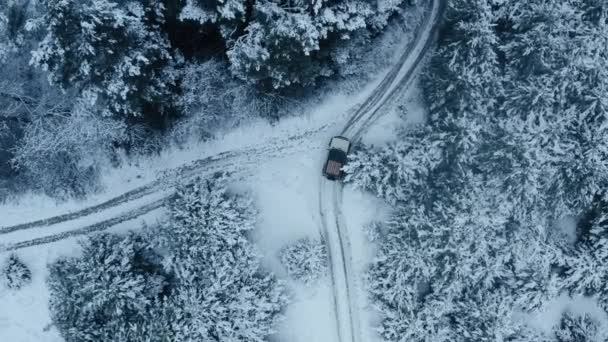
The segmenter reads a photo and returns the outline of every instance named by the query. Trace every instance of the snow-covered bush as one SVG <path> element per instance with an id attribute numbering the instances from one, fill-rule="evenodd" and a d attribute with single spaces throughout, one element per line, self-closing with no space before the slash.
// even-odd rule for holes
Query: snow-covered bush
<path id="1" fill-rule="evenodd" d="M 0 273 L 3 281 L 8 289 L 19 289 L 31 282 L 31 271 L 15 254 L 11 254 L 6 260 L 4 264 Z"/>
<path id="2" fill-rule="evenodd" d="M 260 91 L 254 86 L 233 77 L 230 73 L 228 64 L 217 60 L 211 60 L 201 63 L 190 63 L 183 72 L 184 77 L 181 81 L 181 87 L 182 93 L 177 103 L 184 111 L 183 118 L 175 124 L 170 134 L 172 142 L 183 143 L 191 138 L 202 139 L 210 137 L 219 129 L 231 128 L 248 119 L 261 117 L 266 118 L 276 119 L 281 111 L 288 111 L 282 98 L 270 96 Z"/>
<path id="3" fill-rule="evenodd" d="M 24 135 L 19 141 L 14 151 L 13 167 L 20 171 L 32 188 L 43 192 L 54 197 L 64 198 L 71 196 L 83 196 L 97 189 L 98 183 L 98 172 L 103 163 L 108 161 L 113 148 L 113 144 L 128 142 L 132 132 L 128 130 L 126 124 L 112 118 L 106 118 L 77 107 L 72 109 L 65 108 L 65 112 L 57 112 L 52 115 L 35 118 L 24 127 Z"/>
<path id="4" fill-rule="evenodd" d="M 309 285 L 327 273 L 328 261 L 328 254 L 325 246 L 321 241 L 308 238 L 304 238 L 284 248 L 280 251 L 280 260 L 286 269 L 289 276 L 296 280 L 301 281 Z"/>

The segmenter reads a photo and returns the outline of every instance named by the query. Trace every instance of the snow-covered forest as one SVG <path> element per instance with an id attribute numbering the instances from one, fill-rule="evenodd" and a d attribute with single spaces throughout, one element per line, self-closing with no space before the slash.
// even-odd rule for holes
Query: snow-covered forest
<path id="1" fill-rule="evenodd" d="M 366 76 L 357 63 L 364 51 L 370 49 L 369 42 L 387 26 L 389 19 L 417 3 L 403 0 L 382 2 L 377 6 L 361 0 L 315 1 L 282 1 L 112 0 L 3 0 L 0 4 L 0 194 L 2 198 L 25 191 L 43 192 L 56 198 L 81 197 L 98 190 L 99 171 L 104 165 L 121 163 L 122 155 L 154 153 L 168 144 L 194 138 L 207 139 L 219 129 L 232 127 L 245 120 L 258 117 L 276 119 L 290 112 L 289 108 L 311 96 L 328 80 Z"/>
<path id="2" fill-rule="evenodd" d="M 608 8 L 604 1 L 515 1 L 452 0 L 449 4 L 437 48 L 422 79 L 423 91 L 431 112 L 426 124 L 404 130 L 398 140 L 385 147 L 366 147 L 352 155 L 348 167 L 351 183 L 371 191 L 395 206 L 395 215 L 379 226 L 379 253 L 368 274 L 371 294 L 384 316 L 380 333 L 388 341 L 605 341 L 608 337 L 607 247 L 606 190 L 608 183 L 608 143 L 606 98 L 608 63 Z M 550 332 L 534 329 L 535 314 L 558 301 L 571 303 Z M 588 297 L 602 310 L 575 308 Z"/>
<path id="3" fill-rule="evenodd" d="M 601 0 L 21 0 L 0 0 L 0 303 L 0 339 L 61 342 L 272 341 L 307 342 L 608 341 L 608 67 L 608 4 Z M 339 134 L 352 144 L 344 154 L 345 181 L 321 179 L 328 162 L 327 139 Z"/>

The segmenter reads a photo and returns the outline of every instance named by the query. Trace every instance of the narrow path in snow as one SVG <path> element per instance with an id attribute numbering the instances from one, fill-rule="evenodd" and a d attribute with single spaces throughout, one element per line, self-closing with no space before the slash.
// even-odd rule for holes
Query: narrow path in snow
<path id="1" fill-rule="evenodd" d="M 348 228 L 342 214 L 343 185 L 339 182 L 333 182 L 323 179 L 319 189 L 319 201 L 323 240 L 327 247 L 334 297 L 334 305 L 338 337 L 338 342 L 362 342 L 361 326 L 358 311 L 361 306 L 355 300 L 360 297 L 354 293 L 357 289 L 357 280 L 352 267 L 353 260 Z M 422 64 L 423 60 L 433 43 L 446 4 L 444 0 L 433 0 L 427 12 L 427 17 L 415 33 L 415 40 L 406 46 L 397 64 L 389 70 L 383 80 L 362 105 L 355 111 L 342 130 L 341 135 L 349 138 L 354 145 L 360 141 L 363 134 L 382 114 L 382 110 L 411 85 Z"/>
<path id="2" fill-rule="evenodd" d="M 231 172 L 243 177 L 243 173 L 252 170 L 263 160 L 267 158 L 273 158 L 281 155 L 309 151 L 314 148 L 301 142 L 307 138 L 323 132 L 328 128 L 329 123 L 315 129 L 282 139 L 259 144 L 257 146 L 241 150 L 223 152 L 216 155 L 197 160 L 176 169 L 166 171 L 154 181 L 96 205 L 72 212 L 48 218 L 11 226 L 0 227 L 0 252 L 4 252 L 48 243 L 107 229 L 117 224 L 129 221 L 162 207 L 165 202 L 172 196 L 173 189 L 179 184 L 197 177 L 204 177 L 217 172 Z"/>

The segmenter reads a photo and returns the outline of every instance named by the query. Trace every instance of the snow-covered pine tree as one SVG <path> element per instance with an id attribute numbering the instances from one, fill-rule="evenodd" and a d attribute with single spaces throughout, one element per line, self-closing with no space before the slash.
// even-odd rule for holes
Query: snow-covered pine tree
<path id="1" fill-rule="evenodd" d="M 326 247 L 321 241 L 308 238 L 303 238 L 287 246 L 280 251 L 280 259 L 283 265 L 286 269 L 289 276 L 296 280 L 301 281 L 308 285 L 312 284 L 316 280 L 326 274 L 328 265 L 328 257 Z"/>
<path id="2" fill-rule="evenodd" d="M 427 204 L 430 200 L 433 184 L 432 179 L 439 177 L 436 171 L 444 160 L 444 147 L 440 136 L 434 135 L 423 127 L 406 132 L 398 141 L 381 148 L 366 147 L 349 155 L 349 163 L 344 168 L 347 174 L 345 181 L 351 183 L 357 187 L 371 191 L 392 204 L 415 200 L 419 203 Z"/>
<path id="3" fill-rule="evenodd" d="M 11 254 L 6 260 L 4 264 L 0 273 L 2 275 L 3 281 L 7 288 L 12 289 L 19 289 L 31 282 L 31 277 L 32 275 L 30 269 L 20 260 L 16 254 Z"/>
<path id="4" fill-rule="evenodd" d="M 103 342 L 118 341 L 168 341 L 164 337 L 170 330 L 160 335 L 153 335 L 149 329 L 158 326 L 160 317 L 150 316 L 156 312 L 163 312 L 163 302 L 168 290 L 168 276 L 163 273 L 159 258 L 152 250 L 148 242 L 138 235 L 131 233 L 124 237 L 107 234 L 94 235 L 82 243 L 82 257 L 61 259 L 50 265 L 50 274 L 48 284 L 51 293 L 50 308 L 53 321 L 67 342 L 73 342 L 86 340 Z"/>
<path id="5" fill-rule="evenodd" d="M 575 245 L 564 249 L 565 259 L 561 266 L 563 270 L 560 274 L 560 280 L 564 288 L 568 290 L 570 294 L 575 295 L 593 296 L 597 299 L 599 304 L 604 310 L 608 310 L 608 291 L 605 286 L 608 281 L 608 215 L 605 198 L 602 194 L 595 197 L 594 208 L 578 223 L 581 228 L 579 239 Z"/>
<path id="6" fill-rule="evenodd" d="M 534 173 L 536 180 L 533 185 L 546 205 L 546 215 L 578 215 L 591 204 L 594 196 L 608 184 L 607 176 L 608 166 L 607 158 L 608 148 L 606 117 L 605 95 L 597 92 L 608 87 L 606 64 L 608 57 L 605 53 L 597 53 L 605 49 L 608 30 L 594 15 L 606 16 L 605 6 L 591 16 L 589 11 L 598 9 L 594 2 L 569 1 L 549 3 L 535 0 L 520 4 L 506 1 L 503 22 L 508 24 L 502 50 L 504 54 L 505 70 L 504 75 L 505 93 L 503 109 L 507 118 L 504 125 L 510 143 L 509 147 L 521 157 L 517 164 L 522 168 L 513 172 L 515 176 Z"/>
<path id="7" fill-rule="evenodd" d="M 528 334 L 526 326 L 506 317 L 508 312 L 524 307 L 531 311 L 538 307 L 539 303 L 523 303 L 527 299 L 538 298 L 542 300 L 560 291 L 547 292 L 550 288 L 534 287 L 532 281 L 550 283 L 553 259 L 547 259 L 535 249 L 543 246 L 529 243 L 541 239 L 539 232 L 513 220 L 514 203 L 507 201 L 505 194 L 498 189 L 484 187 L 483 177 L 469 183 L 467 188 L 448 199 L 438 198 L 429 209 L 414 201 L 398 205 L 399 213 L 388 221 L 379 240 L 378 254 L 367 276 L 372 297 L 385 318 L 382 323 L 382 334 L 387 341 L 398 341 L 406 335 L 412 340 L 425 340 L 425 335 L 441 341 L 460 340 L 462 336 L 468 336 L 473 340 L 489 341 L 519 338 Z M 518 279 L 517 274 L 533 269 L 536 279 Z M 520 292 L 521 283 L 528 284 L 525 295 Z M 485 324 L 472 324 L 481 321 Z"/>
<path id="8" fill-rule="evenodd" d="M 176 61 L 169 52 L 169 41 L 161 30 L 164 19 L 164 4 L 158 0 L 133 1 L 91 0 L 82 1 L 68 0 L 43 0 L 46 10 L 45 20 L 48 24 L 48 33 L 38 48 L 33 54 L 32 63 L 49 72 L 51 81 L 65 88 L 77 86 L 81 89 L 81 96 L 93 104 L 101 105 L 107 114 L 115 114 L 141 116 L 145 105 L 153 103 L 160 112 L 172 106 L 176 73 L 171 70 Z"/>
<path id="9" fill-rule="evenodd" d="M 606 281 L 605 215 L 595 215 L 584 236 L 572 246 L 554 244 L 548 234 L 555 221 L 565 216 L 577 217 L 590 207 L 606 187 L 607 159 L 605 96 L 596 91 L 606 88 L 606 56 L 605 52 L 606 8 L 596 2 L 496 1 L 457 1 L 450 2 L 438 49 L 423 80 L 424 92 L 432 107 L 429 125 L 443 147 L 440 179 L 434 173 L 431 180 L 457 186 L 443 187 L 451 191 L 433 191 L 433 183 L 424 188 L 432 190 L 432 206 L 426 206 L 414 195 L 408 194 L 398 205 L 398 214 L 387 223 L 379 240 L 379 254 L 369 273 L 372 295 L 385 316 L 381 331 L 386 340 L 543 340 L 515 322 L 504 321 L 502 317 L 513 310 L 534 311 L 565 290 L 572 294 L 594 295 L 604 309 L 606 301 L 602 286 Z M 377 177 L 392 173 L 372 164 L 364 170 Z M 371 177 L 354 173 L 352 179 Z M 364 155 L 362 161 L 372 160 L 373 156 Z M 494 298 L 487 293 L 500 294 Z"/>
<path id="10" fill-rule="evenodd" d="M 180 20 L 192 20 L 203 24 L 215 24 L 219 26 L 222 35 L 226 41 L 230 43 L 234 41 L 244 26 L 247 18 L 247 12 L 254 2 L 242 0 L 186 0 L 186 4 L 182 9 L 180 15 Z"/>
<path id="11" fill-rule="evenodd" d="M 388 17 L 396 12 L 399 6 L 403 5 L 404 1 L 395 1 L 389 6 L 380 9 L 367 1 L 355 0 L 311 1 L 261 0 L 253 4 L 250 17 L 243 34 L 233 44 L 229 44 L 228 55 L 234 75 L 246 81 L 265 84 L 274 88 L 281 88 L 293 85 L 313 85 L 318 78 L 328 77 L 340 72 L 341 68 L 350 60 L 351 54 L 339 49 L 345 46 L 344 42 L 353 39 L 358 41 L 358 47 L 363 46 L 363 42 L 386 25 Z"/>
<path id="12" fill-rule="evenodd" d="M 176 330 L 176 341 L 210 340 L 261 341 L 273 332 L 275 322 L 287 299 L 282 286 L 274 277 L 261 269 L 258 253 L 245 235 L 255 228 L 256 212 L 247 197 L 230 192 L 227 187 L 230 176 L 222 173 L 205 180 L 200 179 L 179 188 L 169 207 L 170 219 L 160 230 L 154 232 L 159 249 L 166 251 L 165 268 L 174 276 L 177 283 L 169 300 L 175 316 L 188 318 Z"/>
<path id="13" fill-rule="evenodd" d="M 503 86 L 500 82 L 500 70 L 498 50 L 500 46 L 499 39 L 495 31 L 499 18 L 493 10 L 501 5 L 492 6 L 491 2 L 486 0 L 456 0 L 448 2 L 448 7 L 443 26 L 444 33 L 440 37 L 438 51 L 432 56 L 427 70 L 422 76 L 422 85 L 426 99 L 430 106 L 430 125 L 445 131 L 458 130 L 462 136 L 458 144 L 475 144 L 479 126 L 483 125 L 485 120 L 496 115 L 497 99 L 501 95 Z"/>
<path id="14" fill-rule="evenodd" d="M 238 39 L 232 48 L 227 52 L 231 65 L 231 69 L 234 75 L 244 80 L 255 82 L 265 81 L 275 88 L 280 88 L 294 84 L 310 85 L 317 75 L 329 76 L 331 70 L 324 68 L 314 55 L 319 49 L 319 44 L 322 38 L 322 34 L 316 26 L 312 17 L 306 12 L 285 10 L 280 4 L 272 1 L 263 0 L 255 3 L 254 8 L 254 13 L 256 20 L 248 25 L 246 34 Z"/>
<path id="15" fill-rule="evenodd" d="M 602 342 L 608 340 L 608 328 L 601 322 L 587 313 L 578 314 L 568 311 L 563 313 L 558 325 L 554 327 L 554 332 L 557 342 Z"/>

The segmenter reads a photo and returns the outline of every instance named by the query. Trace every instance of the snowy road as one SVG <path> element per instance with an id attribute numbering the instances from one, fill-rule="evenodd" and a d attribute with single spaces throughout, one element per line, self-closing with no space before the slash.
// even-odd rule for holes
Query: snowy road
<path id="1" fill-rule="evenodd" d="M 162 207 L 165 202 L 170 198 L 176 185 L 197 177 L 204 177 L 220 171 L 234 172 L 237 177 L 243 177 L 260 163 L 260 159 L 268 159 L 287 154 L 293 154 L 314 149 L 312 142 L 319 141 L 316 137 L 327 129 L 330 123 L 320 127 L 284 138 L 267 140 L 250 147 L 219 153 L 164 172 L 153 181 L 95 205 L 64 214 L 33 221 L 7 226 L 0 226 L 0 252 L 4 252 L 37 245 L 44 244 L 103 230 L 124 222 L 129 221 Z M 308 144 L 302 143 L 309 140 Z"/>
<path id="2" fill-rule="evenodd" d="M 361 306 L 356 299 L 360 297 L 354 293 L 358 288 L 358 279 L 354 273 L 352 263 L 353 259 L 349 233 L 342 214 L 342 205 L 343 187 L 340 182 L 334 182 L 322 179 L 319 191 L 319 204 L 323 239 L 328 249 L 330 270 L 334 295 L 334 309 L 337 327 L 337 341 L 342 342 L 360 342 L 362 338 L 360 320 L 358 312 Z M 383 113 L 382 109 L 388 105 L 411 85 L 422 64 L 424 58 L 432 45 L 445 4 L 443 0 L 434 0 L 431 5 L 426 18 L 415 34 L 415 40 L 405 48 L 398 63 L 388 72 L 382 81 L 367 100 L 354 113 L 346 123 L 340 135 L 350 139 L 353 144 L 359 142 L 363 134 Z"/>

